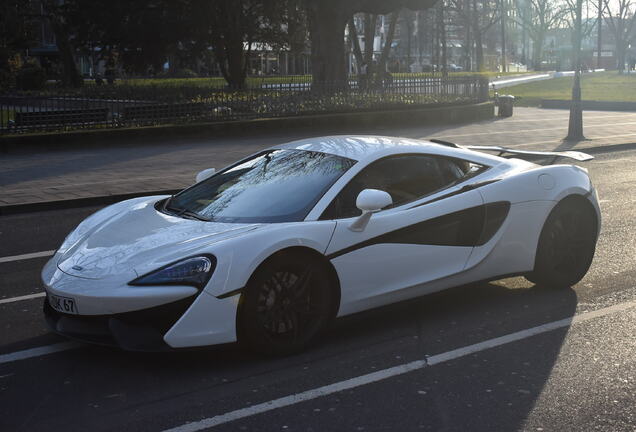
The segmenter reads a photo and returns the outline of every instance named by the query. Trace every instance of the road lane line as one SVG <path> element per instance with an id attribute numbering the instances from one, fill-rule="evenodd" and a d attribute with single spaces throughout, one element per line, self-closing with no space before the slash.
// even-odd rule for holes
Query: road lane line
<path id="1" fill-rule="evenodd" d="M 43 297 L 47 294 L 44 292 L 39 292 L 41 293 L 37 293 L 26 295 L 14 297 L 2 299 L 0 299 L 0 304 L 4 304 L 9 303 L 25 300 L 33 299 L 36 298 Z"/>
<path id="2" fill-rule="evenodd" d="M 54 353 L 68 350 L 80 347 L 81 345 L 75 342 L 64 342 L 60 343 L 34 348 L 24 350 L 6 354 L 0 354 L 0 364 L 1 364 L 42 356 Z"/>
<path id="3" fill-rule="evenodd" d="M 37 252 L 32 253 L 10 256 L 0 257 L 0 263 L 3 263 L 19 261 L 37 258 L 46 257 L 54 255 L 55 250 L 51 250 L 47 251 Z"/>
<path id="4" fill-rule="evenodd" d="M 373 383 L 410 372 L 464 357 L 468 355 L 522 340 L 537 335 L 584 322 L 636 307 L 636 301 L 631 301 L 574 316 L 534 327 L 453 350 L 425 358 L 353 378 L 251 406 L 168 429 L 163 432 L 195 432 L 280 408 L 350 389 Z"/>

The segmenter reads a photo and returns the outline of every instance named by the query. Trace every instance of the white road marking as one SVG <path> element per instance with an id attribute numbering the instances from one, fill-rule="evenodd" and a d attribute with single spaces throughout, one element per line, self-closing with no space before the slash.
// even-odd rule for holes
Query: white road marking
<path id="1" fill-rule="evenodd" d="M 55 250 L 50 250 L 48 251 L 36 252 L 32 253 L 10 256 L 0 257 L 0 263 L 4 263 L 31 259 L 51 256 L 55 254 Z"/>
<path id="2" fill-rule="evenodd" d="M 2 364 L 41 356 L 77 348 L 81 346 L 80 344 L 73 342 L 63 342 L 61 343 L 24 350 L 6 354 L 0 354 L 0 364 Z"/>
<path id="3" fill-rule="evenodd" d="M 26 295 L 14 297 L 2 299 L 0 299 L 0 304 L 4 304 L 9 303 L 36 298 L 43 297 L 47 294 L 43 292 L 39 292 L 41 293 L 37 293 Z"/>
<path id="4" fill-rule="evenodd" d="M 636 301 L 631 301 L 552 322 L 499 337 L 432 356 L 364 375 L 277 399 L 247 407 L 169 429 L 163 432 L 195 432 L 237 420 L 324 396 L 376 382 L 399 375 L 439 364 L 492 348 L 518 341 L 540 334 L 577 324 L 635 307 Z"/>

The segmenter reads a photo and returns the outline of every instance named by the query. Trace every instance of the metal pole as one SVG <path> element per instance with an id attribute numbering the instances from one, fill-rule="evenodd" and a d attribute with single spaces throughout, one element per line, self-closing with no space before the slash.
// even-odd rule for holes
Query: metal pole
<path id="1" fill-rule="evenodd" d="M 602 18 L 603 12 L 602 14 L 603 4 L 604 0 L 599 0 L 598 7 L 597 30 L 597 68 L 601 69 L 601 61 L 602 39 Z"/>
<path id="2" fill-rule="evenodd" d="M 505 19 L 506 15 L 505 0 L 501 0 L 501 39 L 502 71 L 503 73 L 507 72 L 506 57 L 506 38 Z"/>

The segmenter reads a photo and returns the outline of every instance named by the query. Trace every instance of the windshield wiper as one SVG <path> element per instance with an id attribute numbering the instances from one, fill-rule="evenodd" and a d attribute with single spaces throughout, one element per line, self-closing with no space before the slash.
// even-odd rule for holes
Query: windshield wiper
<path id="1" fill-rule="evenodd" d="M 164 210 L 171 212 L 172 215 L 178 217 L 182 217 L 204 221 L 209 221 L 211 220 L 197 213 L 186 208 L 181 208 L 170 206 L 164 206 Z"/>
<path id="2" fill-rule="evenodd" d="M 206 221 L 208 222 L 211 220 L 207 218 L 198 214 L 198 213 L 188 210 L 185 209 L 180 212 L 176 215 L 179 216 L 194 219 L 202 221 Z"/>

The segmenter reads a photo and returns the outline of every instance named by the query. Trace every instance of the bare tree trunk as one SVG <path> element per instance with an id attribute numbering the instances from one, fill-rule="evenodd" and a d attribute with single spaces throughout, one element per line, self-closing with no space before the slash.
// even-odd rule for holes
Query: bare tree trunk
<path id="1" fill-rule="evenodd" d="M 475 57 L 476 67 L 477 71 L 482 72 L 485 70 L 484 57 L 482 42 L 482 37 L 480 31 L 474 35 L 475 43 Z"/>
<path id="2" fill-rule="evenodd" d="M 308 8 L 309 22 L 311 37 L 311 59 L 314 88 L 323 88 L 327 85 L 345 88 L 347 75 L 344 52 L 344 31 L 346 24 L 350 17 L 338 7 L 334 7 L 328 2 L 310 2 L 311 7 Z"/>
<path id="3" fill-rule="evenodd" d="M 229 87 L 233 89 L 240 89 L 245 86 L 246 70 L 248 66 L 242 39 L 241 37 L 234 39 L 225 39 L 223 44 L 215 44 L 214 47 L 215 56 L 220 70 Z"/>
<path id="4" fill-rule="evenodd" d="M 484 71 L 484 60 L 482 31 L 479 24 L 479 14 L 477 8 L 477 0 L 472 0 L 472 23 L 475 47 L 475 56 L 476 70 L 480 72 Z"/>
<path id="5" fill-rule="evenodd" d="M 373 60 L 374 50 L 374 44 L 375 34 L 377 22 L 377 15 L 373 14 L 365 14 L 364 33 L 365 42 L 364 51 L 364 59 L 363 61 L 366 66 L 366 71 L 368 76 L 371 77 L 375 72 L 375 65 Z"/>
<path id="6" fill-rule="evenodd" d="M 437 3 L 436 18 L 436 31 L 438 39 L 437 47 L 436 45 L 437 53 L 437 69 L 439 72 L 440 68 L 445 76 L 447 73 L 447 43 L 445 21 L 443 2 Z"/>
<path id="7" fill-rule="evenodd" d="M 438 18 L 439 14 L 439 7 L 435 7 L 435 13 L 434 32 L 432 32 L 432 45 L 433 49 L 432 56 L 432 64 L 435 71 L 439 71 L 440 59 L 440 43 L 441 41 L 439 27 L 440 27 Z"/>
<path id="8" fill-rule="evenodd" d="M 407 31 L 407 59 L 406 72 L 410 72 L 411 71 L 410 67 L 412 62 L 411 56 L 412 40 L 413 28 L 413 24 L 411 20 L 410 21 L 410 16 L 406 16 L 405 18 Z"/>
<path id="9" fill-rule="evenodd" d="M 385 73 L 386 69 L 386 65 L 394 36 L 396 25 L 398 18 L 398 13 L 397 11 L 391 14 L 391 20 L 390 20 L 388 33 L 386 37 L 385 43 L 383 48 L 378 62 L 377 75 L 376 80 L 381 82 Z"/>
<path id="10" fill-rule="evenodd" d="M 360 69 L 364 62 L 364 58 L 361 50 L 359 41 L 357 31 L 353 17 L 351 17 L 348 22 L 349 33 L 352 45 L 354 56 L 356 60 L 356 70 L 359 75 Z"/>
<path id="11" fill-rule="evenodd" d="M 534 49 L 533 50 L 533 57 L 532 62 L 533 66 L 536 71 L 540 71 L 542 68 L 541 63 L 542 53 L 542 49 L 544 41 L 543 39 L 543 35 L 540 35 L 533 38 Z"/>
<path id="12" fill-rule="evenodd" d="M 465 0 L 464 6 L 465 10 L 465 34 L 464 51 L 465 59 L 464 66 L 466 71 L 471 71 L 472 69 L 471 53 L 472 49 L 472 38 L 471 29 L 472 25 L 471 0 Z"/>
<path id="13" fill-rule="evenodd" d="M 616 43 L 617 65 L 617 69 L 619 74 L 623 74 L 625 69 L 626 47 L 625 40 L 617 40 Z"/>
<path id="14" fill-rule="evenodd" d="M 447 38 L 445 22 L 444 10 L 441 8 L 441 27 L 442 49 L 442 71 L 445 76 L 448 72 L 447 43 Z"/>
<path id="15" fill-rule="evenodd" d="M 56 41 L 60 54 L 61 60 L 63 67 L 62 85 L 77 88 L 83 86 L 83 80 L 75 62 L 74 51 L 69 39 L 68 34 L 54 18 L 52 21 L 52 27 L 56 37 Z"/>

